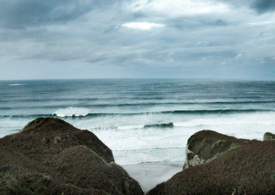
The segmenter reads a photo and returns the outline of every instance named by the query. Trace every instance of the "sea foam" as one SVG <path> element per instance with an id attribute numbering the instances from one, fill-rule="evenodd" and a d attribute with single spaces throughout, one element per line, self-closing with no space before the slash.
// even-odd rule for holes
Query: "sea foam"
<path id="1" fill-rule="evenodd" d="M 54 116 L 55 115 L 59 117 L 72 117 L 77 116 L 75 117 L 83 116 L 87 116 L 89 113 L 89 109 L 85 108 L 69 107 L 68 108 L 62 109 L 58 109 L 58 110 L 54 112 Z"/>
<path id="2" fill-rule="evenodd" d="M 55 117 L 60 118 L 80 129 L 86 129 L 92 132 L 113 151 L 116 162 L 123 165 L 144 162 L 184 162 L 186 144 L 190 136 L 201 130 L 208 129 L 239 138 L 262 140 L 264 133 L 268 131 L 274 133 L 275 121 L 275 82 L 226 81 L 178 80 L 143 80 L 113 80 L 84 80 L 24 81 L 0 82 L 1 87 L 0 106 L 0 137 L 17 132 L 29 122 L 39 117 Z M 25 84 L 20 86 L 16 84 Z"/>
<path id="3" fill-rule="evenodd" d="M 17 86 L 24 85 L 26 84 L 14 83 L 12 84 L 8 84 L 11 86 Z"/>

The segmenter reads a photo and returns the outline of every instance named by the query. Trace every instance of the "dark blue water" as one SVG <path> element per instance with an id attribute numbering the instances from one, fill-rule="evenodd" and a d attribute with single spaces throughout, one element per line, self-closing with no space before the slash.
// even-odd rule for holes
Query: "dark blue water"
<path id="1" fill-rule="evenodd" d="M 152 161 L 182 161 L 184 157 L 184 148 L 187 140 L 194 132 L 204 129 L 210 129 L 238 137 L 257 139 L 262 139 L 263 134 L 267 131 L 274 131 L 275 101 L 275 81 L 236 81 L 202 80 L 121 79 L 101 80 L 57 80 L 35 81 L 0 81 L 0 137 L 17 132 L 21 129 L 30 121 L 38 117 L 56 117 L 61 118 L 81 129 L 87 129 L 93 132 L 113 150 L 117 161 L 122 164 Z M 174 127 L 160 128 L 162 124 L 170 123 L 174 123 Z M 135 158 L 126 157 L 134 152 Z M 150 124 L 150 128 L 143 127 Z"/>

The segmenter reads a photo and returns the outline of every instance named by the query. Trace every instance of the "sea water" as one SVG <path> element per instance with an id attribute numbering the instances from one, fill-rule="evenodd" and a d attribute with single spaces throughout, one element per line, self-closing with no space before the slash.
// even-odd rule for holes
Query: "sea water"
<path id="1" fill-rule="evenodd" d="M 27 123 L 38 117 L 54 117 L 62 119 L 81 129 L 87 129 L 97 135 L 106 145 L 112 149 L 116 162 L 122 165 L 146 162 L 158 162 L 183 163 L 185 159 L 185 149 L 188 138 L 197 131 L 208 129 L 239 138 L 254 139 L 262 140 L 265 132 L 275 132 L 275 81 L 243 81 L 164 79 L 97 79 L 93 80 L 43 80 L 21 81 L 0 81 L 0 137 L 15 133 L 22 129 Z M 165 125 L 173 122 L 173 126 Z"/>

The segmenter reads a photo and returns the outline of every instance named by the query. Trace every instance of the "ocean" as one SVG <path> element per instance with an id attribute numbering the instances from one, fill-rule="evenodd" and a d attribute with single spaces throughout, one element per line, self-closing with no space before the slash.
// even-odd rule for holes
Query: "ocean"
<path id="1" fill-rule="evenodd" d="M 56 117 L 64 120 L 78 128 L 89 130 L 99 137 L 106 145 L 112 149 L 116 162 L 121 165 L 134 164 L 145 162 L 156 162 L 183 163 L 185 159 L 185 149 L 188 138 L 197 131 L 208 129 L 239 138 L 254 139 L 262 140 L 265 132 L 275 132 L 275 81 L 247 81 L 188 79 L 95 79 L 93 80 L 47 80 L 15 81 L 0 81 L 0 137 L 15 133 L 22 129 L 27 123 L 38 117 Z"/>

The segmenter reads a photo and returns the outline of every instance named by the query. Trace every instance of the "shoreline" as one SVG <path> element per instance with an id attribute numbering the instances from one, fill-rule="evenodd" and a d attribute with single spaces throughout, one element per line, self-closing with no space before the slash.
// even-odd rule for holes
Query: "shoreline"
<path id="1" fill-rule="evenodd" d="M 177 173 L 183 170 L 183 163 L 179 163 L 167 162 L 168 163 L 162 162 L 145 162 L 147 163 L 142 163 L 126 165 L 119 165 L 121 166 L 127 171 L 129 175 L 139 183 L 141 187 L 145 194 L 150 190 L 154 188 L 157 185 L 168 180 L 169 179 Z"/>

